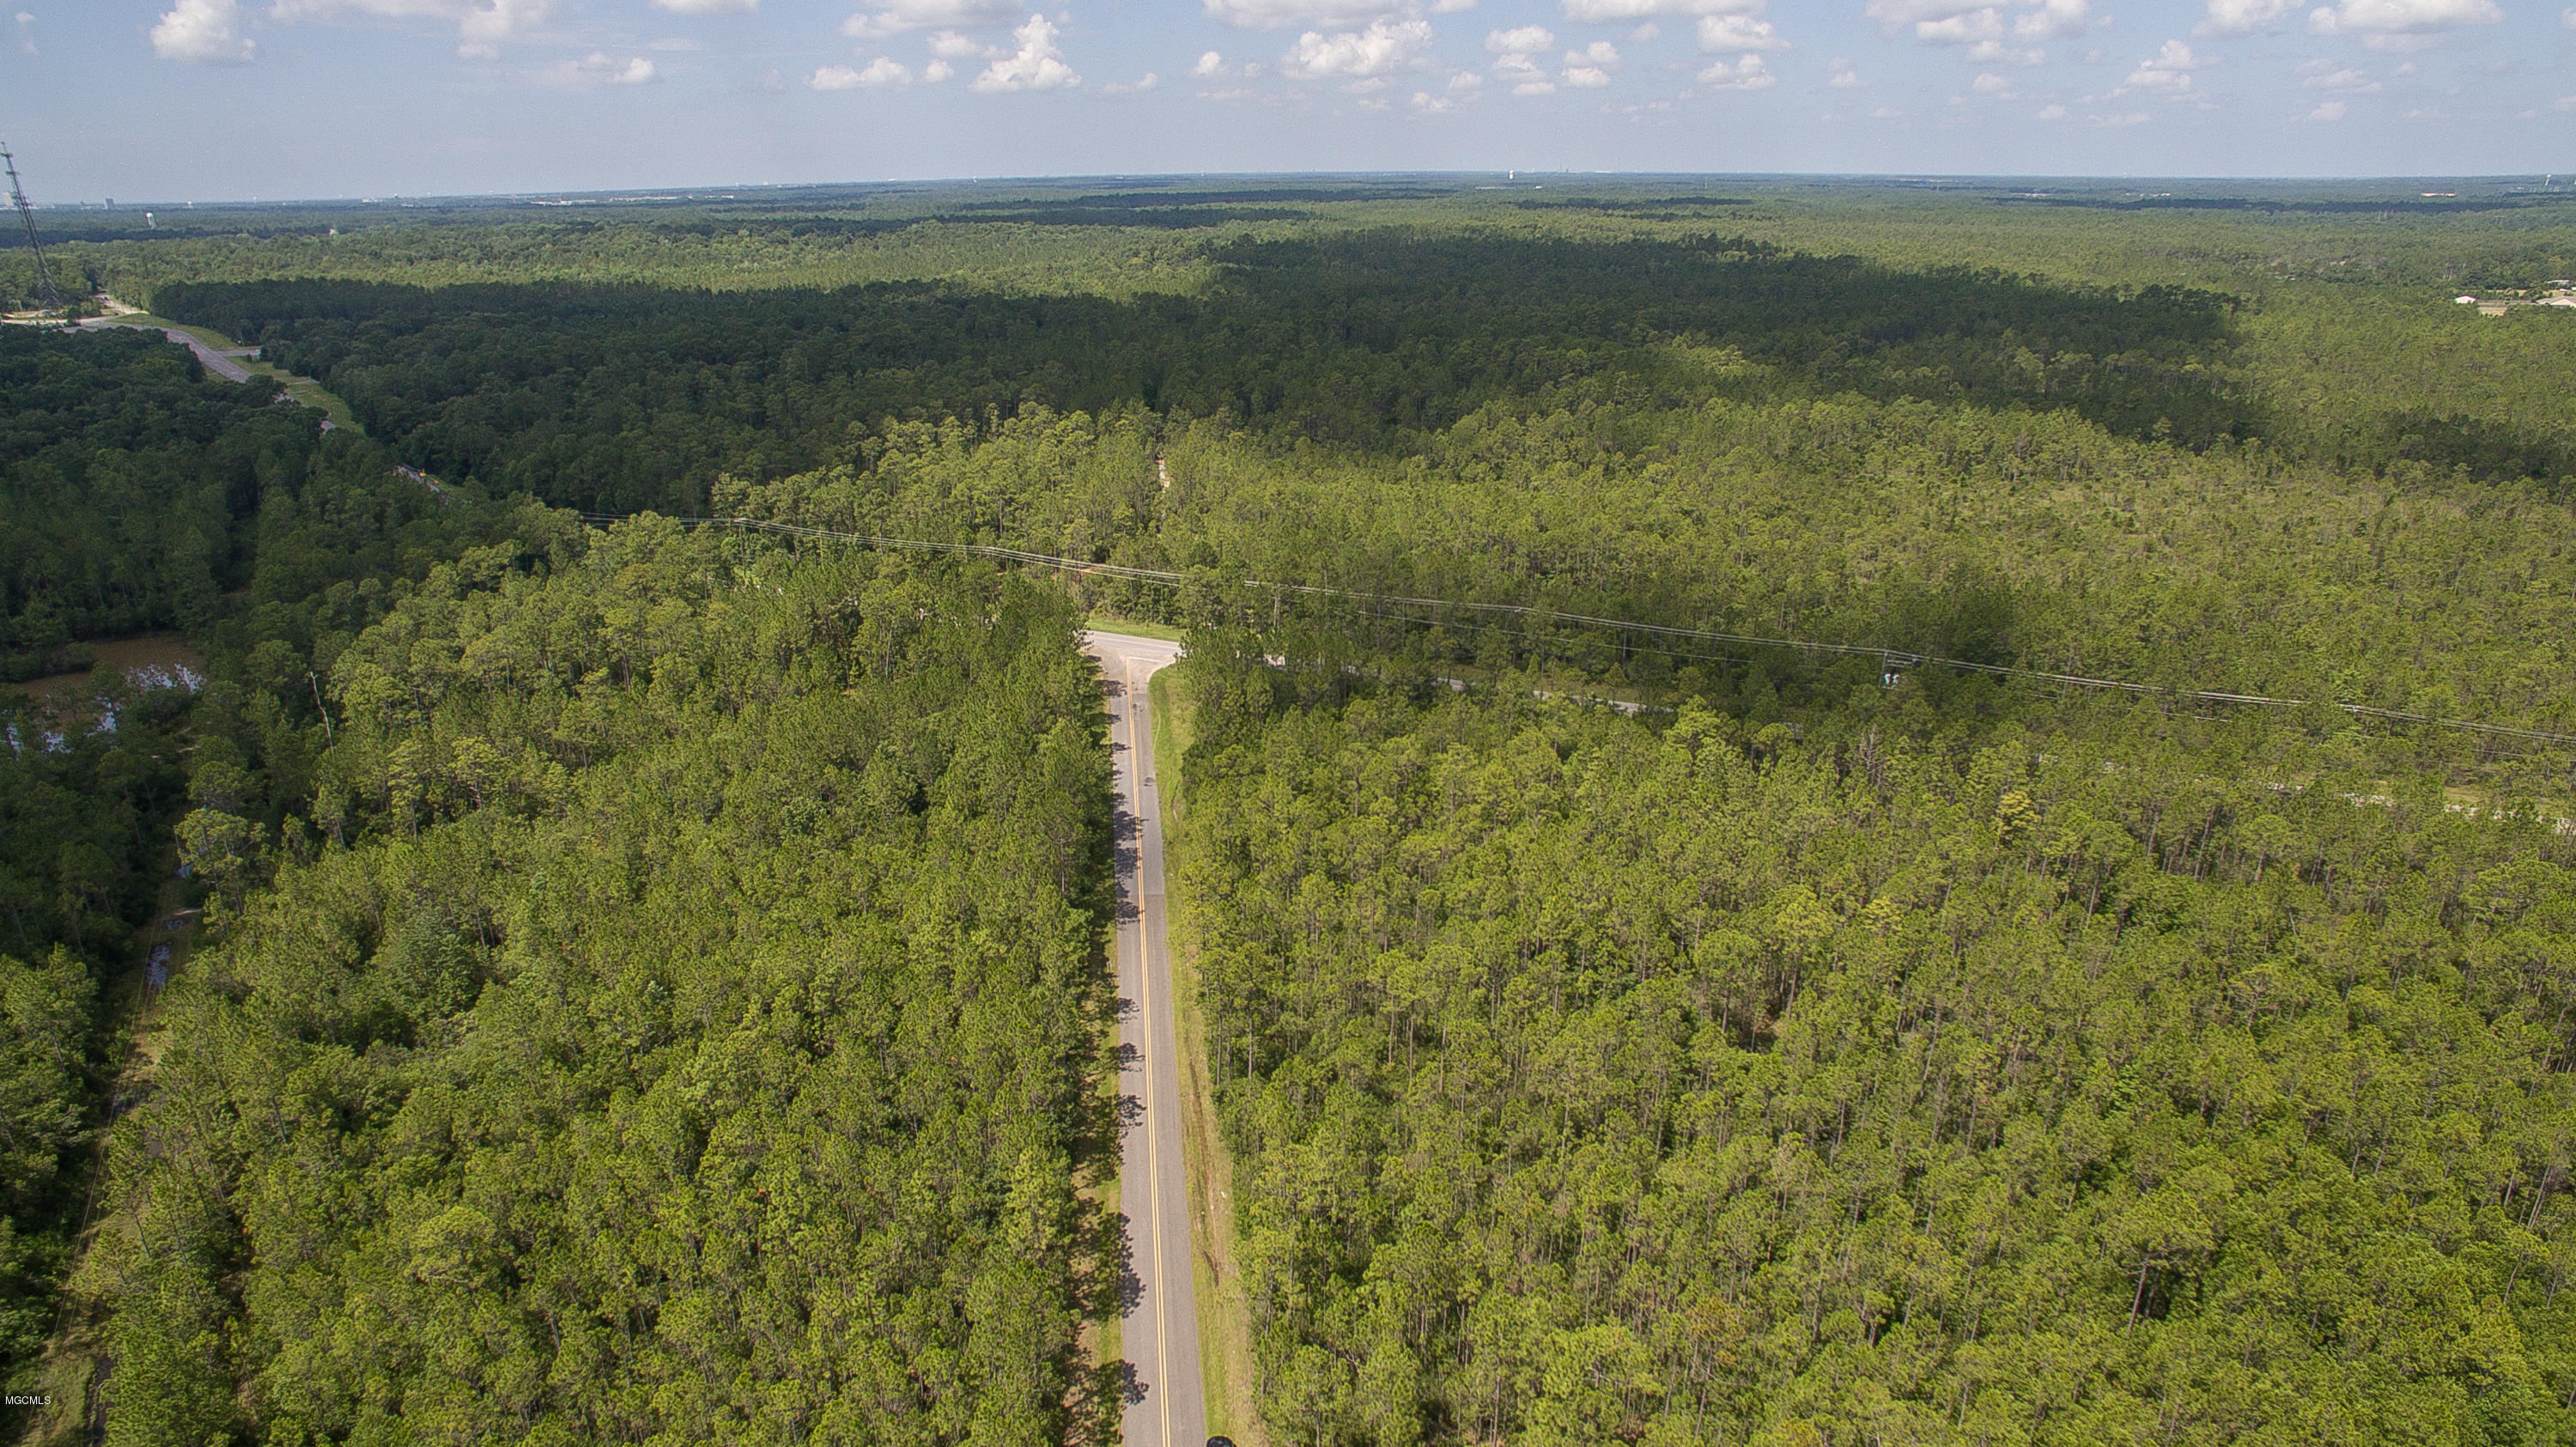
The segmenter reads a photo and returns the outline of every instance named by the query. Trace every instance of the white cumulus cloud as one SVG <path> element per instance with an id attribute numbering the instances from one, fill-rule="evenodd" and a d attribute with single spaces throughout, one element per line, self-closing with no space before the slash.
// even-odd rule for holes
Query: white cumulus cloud
<path id="1" fill-rule="evenodd" d="M 2345 102 L 2338 101 L 2327 101 L 2316 106 L 2307 116 L 2308 121 L 2323 122 L 2333 122 L 2342 120 L 2349 110 Z"/>
<path id="2" fill-rule="evenodd" d="M 1696 74 L 1697 82 L 1715 89 L 1752 91 L 1768 88 L 1777 84 L 1777 77 L 1768 71 L 1766 64 L 1759 54 L 1744 54 L 1733 67 L 1722 61 L 1716 62 Z"/>
<path id="3" fill-rule="evenodd" d="M 239 16 L 236 0 L 178 0 L 176 7 L 162 15 L 148 36 L 157 57 L 198 65 L 243 65 L 255 60 L 256 44 L 238 33 Z M 22 26 L 29 17 L 21 16 Z"/>
<path id="4" fill-rule="evenodd" d="M 1622 57 L 1611 41 L 1594 41 L 1583 50 L 1568 50 L 1564 56 L 1564 68 L 1559 76 L 1563 84 L 1572 88 L 1600 88 L 1609 85 L 1613 73 L 1622 66 Z"/>
<path id="5" fill-rule="evenodd" d="M 1907 31 L 1926 44 L 1964 47 L 1974 62 L 2032 65 L 2045 61 L 2046 51 L 2035 43 L 2076 35 L 2100 23 L 2092 13 L 2089 0 L 1933 0 L 1868 0 L 1863 12 L 1889 33 Z"/>
<path id="6" fill-rule="evenodd" d="M 1911 22 L 1917 38 L 1933 44 L 1966 44 L 2000 39 L 2005 32 L 2001 12 L 1991 6 L 1949 14 L 1939 15 Z"/>
<path id="7" fill-rule="evenodd" d="M 2339 66 L 2334 62 L 2320 59 L 2307 62 L 2298 67 L 2304 88 L 2351 94 L 2373 93 L 2382 89 L 2382 83 L 2357 68 Z"/>
<path id="8" fill-rule="evenodd" d="M 1552 49 L 1556 44 L 1556 36 L 1543 26 L 1532 24 L 1507 30 L 1497 29 L 1488 32 L 1483 45 L 1487 51 L 1499 54 L 1533 55 Z"/>
<path id="9" fill-rule="evenodd" d="M 1699 47 L 1706 52 L 1780 51 L 1792 48 L 1789 42 L 1777 36 L 1772 22 L 1745 15 L 1712 15 L 1700 18 L 1697 25 Z"/>
<path id="10" fill-rule="evenodd" d="M 1865 84 L 1847 58 L 1837 57 L 1831 61 L 1829 85 L 1835 88 L 1858 88 Z"/>
<path id="11" fill-rule="evenodd" d="M 274 0 L 268 15 L 275 21 L 325 20 L 355 15 L 395 19 L 434 19 L 454 22 L 458 29 L 460 54 L 474 58 L 495 58 L 504 43 L 521 38 L 544 22 L 554 7 L 554 0 Z"/>
<path id="12" fill-rule="evenodd" d="M 1360 78 L 1379 76 L 1408 65 L 1422 56 L 1432 39 L 1432 28 L 1421 19 L 1399 22 L 1375 21 L 1363 31 L 1347 31 L 1330 34 L 1307 31 L 1282 55 L 1279 65 L 1283 73 L 1299 79 Z"/>
<path id="13" fill-rule="evenodd" d="M 1474 0 L 1433 0 L 1428 6 L 1417 0 L 1203 0 L 1204 13 L 1210 18 L 1241 29 L 1275 30 L 1304 25 L 1324 29 L 1356 32 L 1373 23 L 1418 19 L 1423 13 L 1444 14 L 1470 9 Z"/>
<path id="14" fill-rule="evenodd" d="M 2498 23 L 2504 12 L 2491 0 L 2341 0 L 2340 4 L 2317 8 L 2310 13 L 2308 28 L 2317 34 L 2358 36 L 2368 48 L 2384 51 L 2409 51 L 2437 43 L 2444 33 L 2463 27 Z"/>
<path id="15" fill-rule="evenodd" d="M 1220 51 L 1208 50 L 1202 54 L 1194 65 L 1191 72 L 1193 76 L 1202 78 L 1216 76 L 1224 71 L 1225 63 Z"/>
<path id="16" fill-rule="evenodd" d="M 569 88 L 585 89 L 601 85 L 641 85 L 655 80 L 659 72 L 649 59 L 639 56 L 620 61 L 602 51 L 594 51 L 579 60 L 568 60 L 538 74 L 536 78 L 542 82 Z"/>
<path id="17" fill-rule="evenodd" d="M 2196 56 L 2186 42 L 2177 39 L 2166 41 L 2157 54 L 2141 62 L 2124 81 L 2121 88 L 2177 94 L 2190 90 L 2194 82 L 2191 72 L 2209 63 L 2206 59 Z"/>
<path id="18" fill-rule="evenodd" d="M 1066 88 L 1080 85 L 1081 77 L 1066 63 L 1055 42 L 1059 31 L 1042 14 L 1034 14 L 1012 33 L 1020 46 L 1014 53 L 991 62 L 971 83 L 971 89 L 988 94 Z"/>
<path id="19" fill-rule="evenodd" d="M 2302 0 L 2206 0 L 2207 18 L 2194 28 L 2194 33 L 2202 36 L 2252 33 L 2270 28 L 2295 12 Z"/>
<path id="20" fill-rule="evenodd" d="M 1621 23 L 1658 17 L 1759 16 L 1767 7 L 1767 0 L 1562 0 L 1564 16 L 1570 21 L 1589 24 Z"/>
<path id="21" fill-rule="evenodd" d="M 1016 0 L 883 0 L 873 8 L 853 14 L 841 26 L 843 34 L 858 38 L 882 37 L 916 30 L 949 30 L 993 27 L 1009 23 L 1018 13 Z"/>
<path id="22" fill-rule="evenodd" d="M 671 13 L 689 15 L 747 14 L 756 12 L 759 0 L 652 0 L 654 7 Z"/>
<path id="23" fill-rule="evenodd" d="M 2071 37 L 2091 28 L 2097 23 L 2090 11 L 2090 0 L 2043 0 L 2039 5 L 2020 14 L 2014 20 L 2013 31 L 2016 38 L 2027 40 L 2047 40 Z"/>

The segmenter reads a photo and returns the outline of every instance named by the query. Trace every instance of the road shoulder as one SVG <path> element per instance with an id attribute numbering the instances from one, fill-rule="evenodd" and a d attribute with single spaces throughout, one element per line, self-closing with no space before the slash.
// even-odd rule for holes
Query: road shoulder
<path id="1" fill-rule="evenodd" d="M 1181 668 L 1159 670 L 1147 684 L 1166 863 L 1167 904 L 1172 922 L 1169 952 L 1183 1102 L 1184 1160 L 1193 1226 L 1193 1277 L 1198 1305 L 1199 1352 L 1207 1433 L 1230 1437 L 1242 1447 L 1266 1447 L 1267 1435 L 1253 1407 L 1254 1373 L 1248 1305 L 1233 1253 L 1232 1163 L 1219 1132 L 1196 966 L 1196 931 L 1188 897 L 1175 887 L 1173 857 L 1186 853 L 1186 804 L 1181 763 L 1191 740 L 1192 711 Z"/>

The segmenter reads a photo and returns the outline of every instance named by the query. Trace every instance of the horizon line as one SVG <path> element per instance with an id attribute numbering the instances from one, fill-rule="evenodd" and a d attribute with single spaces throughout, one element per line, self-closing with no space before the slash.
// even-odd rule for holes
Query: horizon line
<path id="1" fill-rule="evenodd" d="M 1613 170 L 1491 167 L 1470 169 L 1189 171 L 1185 172 L 1071 172 L 1018 175 L 779 181 L 667 182 L 562 190 L 314 195 L 279 198 L 159 198 L 118 202 L 113 199 L 31 203 L 37 212 L 140 211 L 161 208 L 304 208 L 324 206 L 514 204 L 573 201 L 639 205 L 734 200 L 734 196 L 637 194 L 652 192 L 920 190 L 924 189 L 1297 179 L 1392 182 L 1496 177 L 1577 178 L 1617 181 L 1705 181 L 1764 184 L 1818 183 L 1973 188 L 2043 184 L 2138 189 L 2145 184 L 2236 187 L 2417 185 L 2431 183 L 2502 188 L 2545 186 L 2557 173 L 2386 173 L 2241 175 L 2028 173 L 1959 171 L 1848 172 Z"/>

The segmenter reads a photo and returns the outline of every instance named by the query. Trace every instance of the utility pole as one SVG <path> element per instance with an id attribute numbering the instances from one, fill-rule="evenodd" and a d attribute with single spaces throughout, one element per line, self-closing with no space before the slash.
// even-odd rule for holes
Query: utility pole
<path id="1" fill-rule="evenodd" d="M 10 199 L 21 217 L 34 261 L 39 302 L 46 307 L 59 310 L 64 304 L 43 254 L 31 206 L 24 194 L 12 155 L 4 144 L 0 144 L 0 165 L 5 167 L 10 186 Z"/>

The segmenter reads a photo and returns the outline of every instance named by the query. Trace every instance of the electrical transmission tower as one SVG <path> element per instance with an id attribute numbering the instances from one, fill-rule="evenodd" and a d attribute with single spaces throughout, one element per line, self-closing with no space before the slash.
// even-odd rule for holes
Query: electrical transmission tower
<path id="1" fill-rule="evenodd" d="M 0 165 L 5 165 L 10 187 L 10 198 L 24 225 L 28 243 L 34 258 L 35 276 L 39 302 L 48 308 L 61 309 L 64 303 L 51 275 L 48 264 L 43 254 L 31 206 L 24 194 L 12 155 L 4 145 L 0 143 Z"/>

